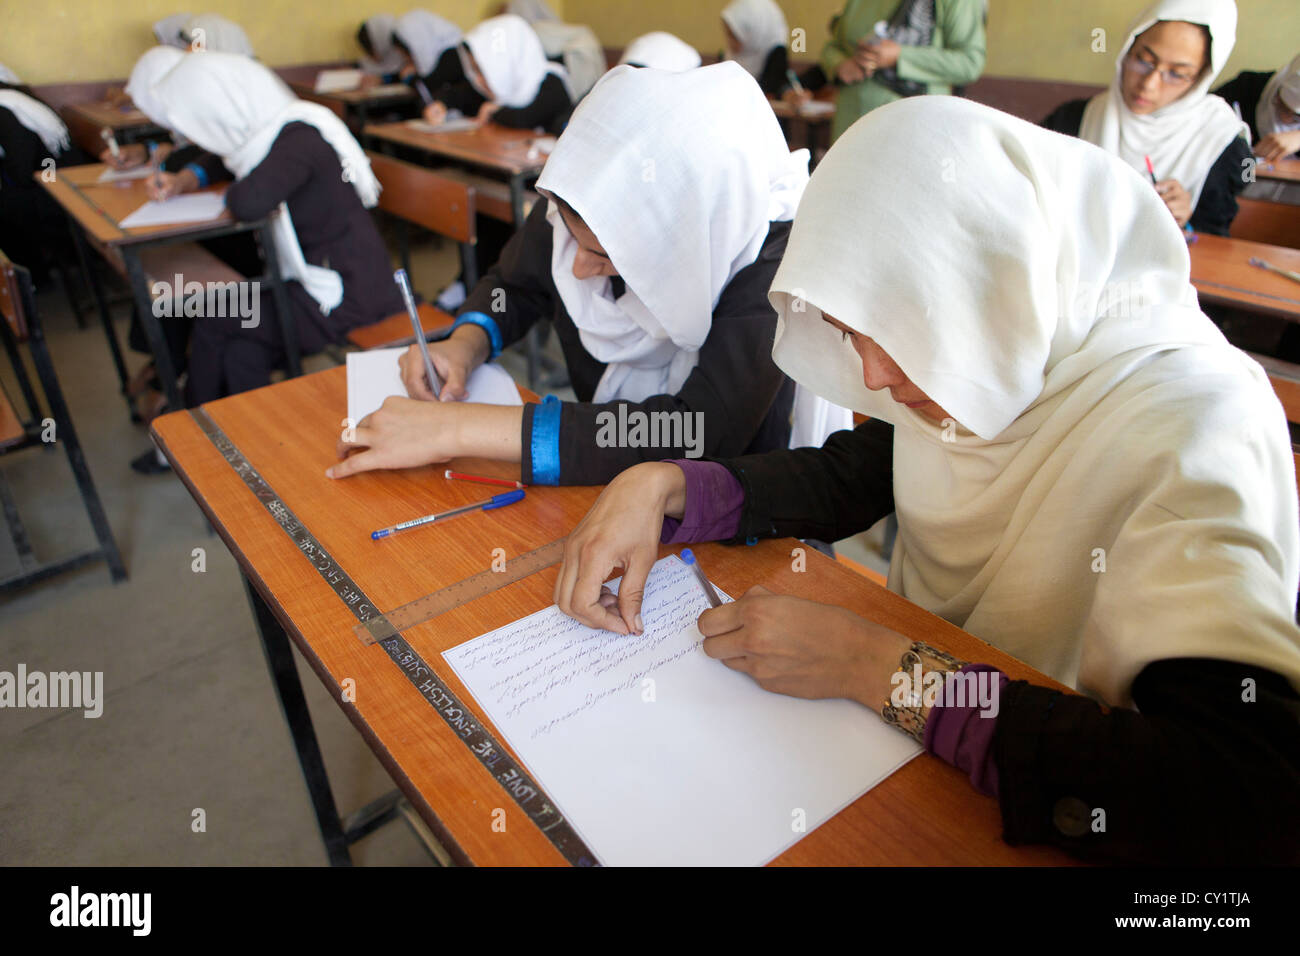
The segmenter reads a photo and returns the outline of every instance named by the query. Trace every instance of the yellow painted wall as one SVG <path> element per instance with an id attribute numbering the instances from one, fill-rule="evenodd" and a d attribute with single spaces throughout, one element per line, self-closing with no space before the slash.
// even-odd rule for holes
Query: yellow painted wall
<path id="1" fill-rule="evenodd" d="M 989 0 L 987 74 L 1104 84 L 1113 76 L 1114 62 L 1131 20 L 1146 4 L 1141 0 Z M 704 52 L 715 52 L 722 47 L 719 13 L 727 3 L 722 0 L 565 0 L 565 19 L 590 25 L 608 46 L 622 46 L 639 34 L 657 29 L 672 31 Z M 1300 51 L 1300 4 L 1295 0 L 1237 0 L 1239 12 L 1238 42 L 1223 75 L 1227 80 L 1243 69 L 1278 69 Z M 826 39 L 828 19 L 844 7 L 843 0 L 778 0 L 792 29 L 805 29 L 810 53 L 815 56 Z M 1094 28 L 1107 30 L 1108 47 L 1105 54 L 1090 52 Z"/>
<path id="2" fill-rule="evenodd" d="M 424 4 L 378 0 L 43 0 L 35 3 L 24 0 L 0 0 L 0 60 L 28 84 L 91 81 L 126 77 L 138 56 L 154 44 L 151 25 L 162 17 L 184 10 L 217 13 L 243 26 L 260 60 L 273 66 L 356 57 L 361 53 L 354 39 L 359 24 L 368 16 L 382 12 L 399 14 L 420 4 L 466 29 L 493 12 L 501 0 L 429 0 Z M 551 1 L 559 12 L 564 4 Z"/>

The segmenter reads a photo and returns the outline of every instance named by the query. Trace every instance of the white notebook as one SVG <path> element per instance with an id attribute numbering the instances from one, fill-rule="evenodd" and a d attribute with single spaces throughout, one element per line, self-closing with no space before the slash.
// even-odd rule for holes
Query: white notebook
<path id="1" fill-rule="evenodd" d="M 202 192 L 185 194 L 160 201 L 148 201 L 118 223 L 124 229 L 207 221 L 217 218 L 225 210 L 224 191 Z"/>
<path id="2" fill-rule="evenodd" d="M 648 580 L 643 606 L 644 634 L 624 636 L 583 626 L 553 606 L 444 652 L 445 659 L 491 721 L 593 853 L 604 865 L 758 865 L 768 862 L 921 752 L 921 747 L 865 707 L 846 700 L 805 700 L 772 693 L 705 654 L 696 621 L 708 604 L 691 570 L 674 554 L 656 563 Z"/>
<path id="3" fill-rule="evenodd" d="M 357 422 L 380 407 L 389 396 L 409 397 L 401 379 L 398 360 L 407 347 L 396 347 L 347 354 L 348 419 Z M 467 385 L 469 393 L 468 401 L 490 404 L 519 405 L 523 403 L 514 381 L 502 367 L 494 363 L 486 363 L 472 372 Z"/>
<path id="4" fill-rule="evenodd" d="M 135 180 L 147 178 L 155 172 L 154 166 L 148 164 L 118 170 L 110 167 L 105 169 L 98 178 L 97 182 L 104 183 Z"/>

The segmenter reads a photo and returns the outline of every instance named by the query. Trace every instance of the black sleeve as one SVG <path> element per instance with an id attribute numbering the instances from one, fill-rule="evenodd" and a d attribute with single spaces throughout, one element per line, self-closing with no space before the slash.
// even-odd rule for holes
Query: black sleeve
<path id="1" fill-rule="evenodd" d="M 466 116 L 475 117 L 486 99 L 473 86 L 467 79 L 462 79 L 456 82 L 445 84 L 437 90 L 430 90 L 434 100 L 442 103 L 449 109 L 456 109 Z"/>
<path id="2" fill-rule="evenodd" d="M 1088 101 L 1087 99 L 1079 99 L 1064 103 L 1038 124 L 1049 130 L 1071 136 L 1078 136 L 1081 126 L 1083 113 Z"/>
<path id="3" fill-rule="evenodd" d="M 1122 863 L 1184 865 L 1246 865 L 1300 862 L 1300 698 L 1284 677 L 1262 668 L 1223 660 L 1173 659 L 1153 662 L 1139 674 L 1131 690 L 1138 710 L 1117 709 L 1106 713 L 1090 699 L 1018 681 L 1010 682 L 1001 697 L 993 747 L 1005 839 L 1012 844 L 1050 843 L 1086 859 Z"/>
<path id="4" fill-rule="evenodd" d="M 0 106 L 0 146 L 4 151 L 4 155 L 0 160 L 0 169 L 3 173 L 5 187 L 35 188 L 32 175 L 41 168 L 41 161 L 52 157 L 38 135 L 20 123 L 12 111 Z"/>
<path id="5" fill-rule="evenodd" d="M 162 164 L 162 169 L 167 172 L 177 173 L 192 163 L 202 168 L 209 185 L 233 180 L 233 176 L 218 156 L 203 150 L 199 147 L 193 144 L 172 150 Z"/>
<path id="6" fill-rule="evenodd" d="M 741 455 L 749 448 L 787 379 L 771 358 L 777 316 L 766 296 L 789 229 L 788 223 L 774 223 L 778 241 L 766 243 L 757 260 L 739 271 L 724 289 L 713 312 L 711 328 L 699 351 L 698 362 L 676 394 L 658 394 L 639 402 L 563 402 L 559 412 L 559 483 L 564 484 L 605 484 L 623 470 L 644 461 L 706 456 L 723 457 Z M 658 442 L 652 445 L 647 431 L 645 444 L 606 441 L 616 423 L 633 413 L 645 413 L 643 421 L 655 423 Z M 532 482 L 532 440 L 535 405 L 526 407 L 523 425 L 523 481 Z M 672 430 L 658 423 L 680 423 Z M 686 433 L 687 421 L 694 432 Z"/>
<path id="7" fill-rule="evenodd" d="M 1221 154 L 1209 172 L 1190 221 L 1193 230 L 1216 235 L 1227 236 L 1238 211 L 1237 196 L 1244 190 L 1246 183 L 1243 174 L 1252 161 L 1252 150 L 1243 138 L 1237 137 Z"/>
<path id="8" fill-rule="evenodd" d="M 492 121 L 506 127 L 525 129 L 540 127 L 552 129 L 558 117 L 566 116 L 572 106 L 568 92 L 562 80 L 556 74 L 548 73 L 539 88 L 536 96 L 531 104 L 518 108 L 502 107 L 492 114 Z"/>
<path id="9" fill-rule="evenodd" d="M 308 182 L 313 174 L 313 167 L 309 153 L 294 142 L 298 134 L 294 129 L 294 124 L 289 124 L 280 133 L 265 158 L 246 176 L 229 187 L 226 193 L 226 204 L 236 219 L 247 222 L 263 218 Z"/>
<path id="10" fill-rule="evenodd" d="M 836 541 L 866 530 L 894 510 L 892 487 L 893 426 L 880 420 L 868 420 L 854 429 L 833 433 L 821 448 L 801 448 L 721 460 L 739 482 L 744 492 L 744 506 L 734 543 L 765 537 L 794 537 Z"/>
<path id="11" fill-rule="evenodd" d="M 467 82 L 461 59 L 458 52 L 458 46 L 452 46 L 441 54 L 432 71 L 423 78 L 427 88 L 432 94 L 435 100 L 440 99 L 439 92 L 446 86 Z"/>
<path id="12" fill-rule="evenodd" d="M 548 200 L 542 199 L 535 203 L 523 226 L 510 237 L 498 258 L 470 292 L 457 314 L 480 312 L 491 317 L 501 332 L 504 347 L 521 340 L 536 321 L 552 318 L 555 311 L 557 295 L 551 278 L 552 228 L 546 217 Z"/>
<path id="13" fill-rule="evenodd" d="M 778 97 L 790 86 L 787 74 L 789 66 L 787 47 L 782 45 L 773 48 L 766 59 L 758 80 L 760 87 L 765 94 L 772 97 Z"/>

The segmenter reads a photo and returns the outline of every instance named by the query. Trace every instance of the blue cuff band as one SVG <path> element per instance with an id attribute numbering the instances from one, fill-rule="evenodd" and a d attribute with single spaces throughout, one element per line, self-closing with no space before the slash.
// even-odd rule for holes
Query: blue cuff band
<path id="1" fill-rule="evenodd" d="M 503 349 L 503 340 L 501 332 L 494 319 L 482 312 L 467 312 L 458 317 L 452 327 L 450 334 L 462 325 L 474 324 L 480 327 L 487 333 L 490 343 L 490 353 L 489 360 L 495 360 L 501 353 Z"/>
<path id="2" fill-rule="evenodd" d="M 197 179 L 200 187 L 206 187 L 209 183 L 206 171 L 196 162 L 192 162 L 183 167 L 193 172 Z"/>
<path id="3" fill-rule="evenodd" d="M 560 477 L 559 438 L 562 402 L 555 395 L 547 395 L 541 404 L 534 406 L 530 447 L 532 483 L 539 485 L 558 485 Z"/>

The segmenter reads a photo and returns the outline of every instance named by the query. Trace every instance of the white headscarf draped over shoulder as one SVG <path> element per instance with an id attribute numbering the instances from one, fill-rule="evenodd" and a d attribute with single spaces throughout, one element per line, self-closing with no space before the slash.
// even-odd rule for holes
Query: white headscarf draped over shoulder
<path id="1" fill-rule="evenodd" d="M 180 35 L 194 15 L 188 12 L 180 12 L 161 19 L 153 24 L 152 30 L 159 44 L 182 50 L 188 49 L 188 44 Z"/>
<path id="2" fill-rule="evenodd" d="M 807 179 L 807 150 L 791 153 L 771 110 L 755 82 L 737 64 L 723 63 L 680 74 L 620 65 L 607 73 L 576 109 L 537 182 L 539 192 L 562 199 L 587 223 L 626 285 L 626 294 L 614 300 L 609 277 L 575 279 L 572 269 L 577 247 L 552 200 L 547 215 L 553 226 L 552 277 L 589 353 L 608 365 L 593 399 L 640 401 L 652 395 L 677 393 L 696 364 L 721 293 L 736 274 L 756 259 L 772 220 L 791 220 Z"/>
<path id="3" fill-rule="evenodd" d="M 701 57 L 698 51 L 671 33 L 656 31 L 639 36 L 627 46 L 619 63 L 664 70 L 671 72 L 679 72 L 700 67 Z"/>
<path id="4" fill-rule="evenodd" d="M 721 17 L 740 43 L 740 50 L 730 56 L 756 78 L 760 76 L 767 58 L 776 46 L 785 46 L 789 40 L 789 33 L 786 19 L 780 7 L 772 0 L 733 0 L 722 12 Z"/>
<path id="5" fill-rule="evenodd" d="M 186 25 L 182 35 L 192 43 L 198 43 L 201 37 L 203 51 L 237 54 L 252 58 L 254 54 L 253 48 L 243 28 L 234 22 L 216 14 L 208 13 L 192 17 Z"/>
<path id="6" fill-rule="evenodd" d="M 144 53 L 135 64 L 124 90 L 136 107 L 154 122 L 163 125 L 164 108 L 153 94 L 153 87 L 187 55 L 178 48 L 163 45 L 154 47 Z"/>
<path id="7" fill-rule="evenodd" d="M 1131 705 L 1131 682 L 1148 662 L 1171 657 L 1227 658 L 1273 669 L 1300 686 L 1300 637 L 1293 614 L 1300 571 L 1300 518 L 1286 418 L 1260 366 L 1227 343 L 1198 307 L 1185 240 L 1148 180 L 1102 150 L 965 99 L 916 96 L 874 110 L 847 130 L 813 173 L 770 294 L 780 316 L 773 357 L 790 376 L 829 399 L 894 424 L 893 480 L 900 531 L 889 576 L 890 589 L 1052 676 L 1118 706 Z M 941 424 L 865 386 L 860 358 L 822 313 L 875 340 L 911 381 L 953 417 Z M 873 223 L 869 254 L 863 254 L 861 223 Z"/>
<path id="8" fill-rule="evenodd" d="M 1158 0 L 1138 16 L 1116 61 L 1115 77 L 1107 90 L 1091 98 L 1084 111 L 1079 136 L 1115 155 L 1140 172 L 1146 172 L 1145 156 L 1150 156 L 1159 179 L 1176 179 L 1191 195 L 1192 207 L 1196 206 L 1210 168 L 1236 136 L 1249 138 L 1249 129 L 1223 99 L 1208 92 L 1228 60 L 1235 43 L 1237 12 L 1234 0 Z M 1122 87 L 1124 64 L 1135 38 L 1159 21 L 1182 21 L 1207 26 L 1211 36 L 1211 64 L 1203 76 L 1175 101 L 1147 115 L 1134 114 L 1123 101 Z"/>
<path id="9" fill-rule="evenodd" d="M 397 19 L 393 32 L 410 53 L 417 74 L 422 77 L 432 72 L 442 54 L 448 49 L 458 44 L 462 38 L 462 30 L 453 23 L 426 10 L 415 9 Z"/>
<path id="10" fill-rule="evenodd" d="M 70 135 L 66 126 L 59 116 L 44 103 L 18 90 L 0 89 L 0 106 L 11 111 L 19 123 L 37 135 L 49 153 L 56 156 L 70 147 Z M 0 63 L 0 82 L 11 84 L 16 86 L 21 84 L 19 77 L 7 67 Z M 0 157 L 5 154 L 0 146 Z"/>
<path id="11" fill-rule="evenodd" d="M 464 44 L 472 54 L 490 90 L 478 90 L 503 106 L 517 108 L 532 104 L 548 72 L 560 76 L 572 98 L 573 94 L 565 68 L 547 60 L 537 32 L 519 16 L 504 14 L 481 22 L 465 35 Z M 466 62 L 465 73 L 472 81 L 473 73 Z"/>
<path id="12" fill-rule="evenodd" d="M 1279 96 L 1288 110 L 1300 114 L 1300 55 L 1297 55 L 1284 67 L 1273 75 L 1262 93 L 1256 109 L 1256 125 L 1261 138 L 1270 134 L 1300 128 L 1300 123 L 1283 124 L 1279 121 L 1276 100 Z"/>
<path id="13" fill-rule="evenodd" d="M 362 66 L 366 71 L 380 76 L 397 72 L 401 68 L 403 61 L 401 54 L 394 46 L 393 41 L 396 18 L 390 14 L 377 14 L 363 21 L 362 28 L 370 45 L 371 52 L 361 58 Z"/>
<path id="14" fill-rule="evenodd" d="M 219 156 L 236 178 L 243 179 L 265 159 L 284 125 L 298 121 L 314 126 L 338 156 L 345 180 L 351 183 L 364 206 L 372 207 L 377 203 L 380 187 L 365 154 L 343 122 L 328 108 L 298 99 L 279 77 L 263 65 L 240 55 L 205 52 L 188 55 L 154 87 L 154 94 L 163 111 L 163 123 L 202 148 Z M 285 275 L 299 281 L 327 314 L 343 300 L 342 278 L 332 270 L 306 263 L 286 205 L 282 203 L 273 225 L 276 250 Z"/>

